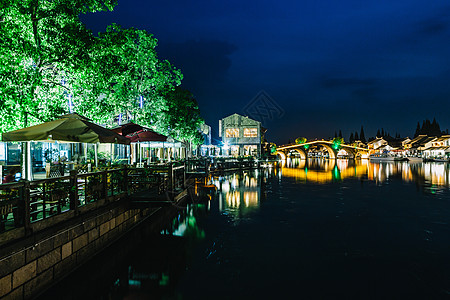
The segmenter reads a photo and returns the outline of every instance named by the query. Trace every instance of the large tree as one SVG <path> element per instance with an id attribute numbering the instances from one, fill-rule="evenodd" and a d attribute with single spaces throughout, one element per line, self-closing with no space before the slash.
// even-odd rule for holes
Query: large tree
<path id="1" fill-rule="evenodd" d="M 167 101 L 167 105 L 164 109 L 160 117 L 154 124 L 154 126 L 165 134 L 168 134 L 181 141 L 185 142 L 189 142 L 195 145 L 201 144 L 203 140 L 202 136 L 199 130 L 200 126 L 204 121 L 200 114 L 197 102 L 195 98 L 191 92 L 180 87 L 176 87 L 173 91 L 169 92 L 166 96 Z"/>
<path id="2" fill-rule="evenodd" d="M 162 61 L 158 59 L 156 51 L 157 41 L 153 36 L 145 31 L 132 28 L 124 29 L 117 24 L 113 24 L 107 28 L 106 32 L 99 34 L 95 50 L 91 52 L 92 71 L 90 85 L 76 87 L 80 94 L 88 94 L 79 103 L 75 103 L 80 112 L 101 123 L 110 123 L 121 114 L 122 119 L 132 120 L 142 125 L 152 126 L 168 108 L 165 95 L 181 84 L 182 76 L 181 72 L 175 68 L 166 60 Z M 91 96 L 91 101 L 85 101 L 87 96 Z"/>
<path id="3" fill-rule="evenodd" d="M 88 51 L 94 43 L 94 37 L 79 20 L 79 14 L 104 10 L 112 10 L 116 4 L 116 0 L 12 0 L 0 2 L 0 58 L 2 62 L 0 68 L 0 111 L 2 118 L 0 125 L 0 130 L 4 131 L 15 129 L 41 121 L 47 121 L 62 113 L 70 111 L 72 92 L 70 87 L 76 81 L 84 80 L 86 64 L 89 60 Z"/>

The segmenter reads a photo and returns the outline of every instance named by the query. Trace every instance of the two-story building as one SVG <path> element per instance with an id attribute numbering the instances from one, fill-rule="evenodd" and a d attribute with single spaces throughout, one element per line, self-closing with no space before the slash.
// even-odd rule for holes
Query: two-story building
<path id="1" fill-rule="evenodd" d="M 423 155 L 423 151 L 430 147 L 431 147 L 431 142 L 437 139 L 435 138 L 437 137 L 429 137 L 426 135 L 419 135 L 408 142 L 404 144 L 404 147 L 407 151 L 407 155 L 410 156 L 421 156 Z"/>
<path id="2" fill-rule="evenodd" d="M 261 146 L 266 129 L 262 127 L 260 122 L 235 113 L 236 114 L 226 117 L 219 121 L 219 135 L 222 139 L 224 153 L 222 155 L 241 156 L 250 155 L 260 157 L 261 155 Z"/>
<path id="3" fill-rule="evenodd" d="M 395 138 L 388 136 L 384 137 L 381 137 L 369 142 L 367 145 L 369 149 L 373 149 L 375 153 L 391 153 L 396 155 L 397 156 L 401 156 L 405 155 L 405 153 L 404 144 L 405 140 L 400 138 Z"/>
<path id="4" fill-rule="evenodd" d="M 446 157 L 450 152 L 450 136 L 448 135 L 444 135 L 440 137 L 438 137 L 428 142 L 425 146 L 427 147 L 423 149 L 423 155 L 424 157 L 441 158 Z"/>
<path id="5" fill-rule="evenodd" d="M 377 138 L 367 143 L 367 147 L 372 150 L 380 151 L 382 149 L 384 150 L 385 147 L 388 146 L 388 141 L 381 137 L 379 139 L 377 136 Z M 391 149 L 386 149 L 389 150 Z"/>

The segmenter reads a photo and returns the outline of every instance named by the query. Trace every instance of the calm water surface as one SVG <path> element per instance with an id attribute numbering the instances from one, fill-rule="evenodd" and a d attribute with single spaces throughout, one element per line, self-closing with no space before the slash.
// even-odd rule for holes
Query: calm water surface
<path id="1" fill-rule="evenodd" d="M 206 196 L 196 199 L 185 209 L 180 208 L 175 219 L 160 233 L 152 234 L 142 230 L 116 244 L 41 298 L 102 299 L 450 299 L 450 167 L 445 164 L 372 163 L 360 161 L 293 160 L 281 169 L 247 172 L 211 178 L 209 182 L 218 188 L 210 197 Z"/>

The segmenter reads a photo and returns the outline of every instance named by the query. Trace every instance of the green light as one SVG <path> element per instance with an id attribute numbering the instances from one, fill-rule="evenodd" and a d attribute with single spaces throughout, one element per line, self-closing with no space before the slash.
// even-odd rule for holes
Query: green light
<path id="1" fill-rule="evenodd" d="M 300 137 L 296 139 L 295 142 L 297 144 L 302 144 L 306 143 L 307 139 L 304 137 Z"/>
<path id="2" fill-rule="evenodd" d="M 334 180 L 341 180 L 341 176 L 340 171 L 337 166 L 335 166 L 332 171 L 332 176 Z"/>
<path id="3" fill-rule="evenodd" d="M 340 149 L 341 148 L 341 144 L 345 142 L 344 141 L 343 138 L 337 137 L 332 140 L 332 148 L 336 150 Z"/>
<path id="4" fill-rule="evenodd" d="M 169 276 L 164 273 L 162 273 L 162 277 L 160 281 L 159 280 L 159 285 L 162 286 L 167 286 L 169 283 Z"/>

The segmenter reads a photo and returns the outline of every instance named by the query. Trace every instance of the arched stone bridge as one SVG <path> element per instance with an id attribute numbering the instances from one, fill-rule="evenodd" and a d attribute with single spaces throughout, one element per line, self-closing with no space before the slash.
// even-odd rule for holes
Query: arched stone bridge
<path id="1" fill-rule="evenodd" d="M 364 148 L 351 145 L 343 144 L 337 145 L 331 141 L 319 140 L 308 142 L 301 144 L 295 144 L 285 145 L 277 147 L 277 154 L 284 160 L 294 151 L 300 154 L 301 159 L 306 159 L 308 156 L 308 151 L 315 146 L 321 147 L 325 149 L 328 153 L 330 159 L 336 159 L 337 155 L 340 150 L 345 150 L 347 153 L 349 158 L 368 158 L 370 150 L 368 148 Z"/>

